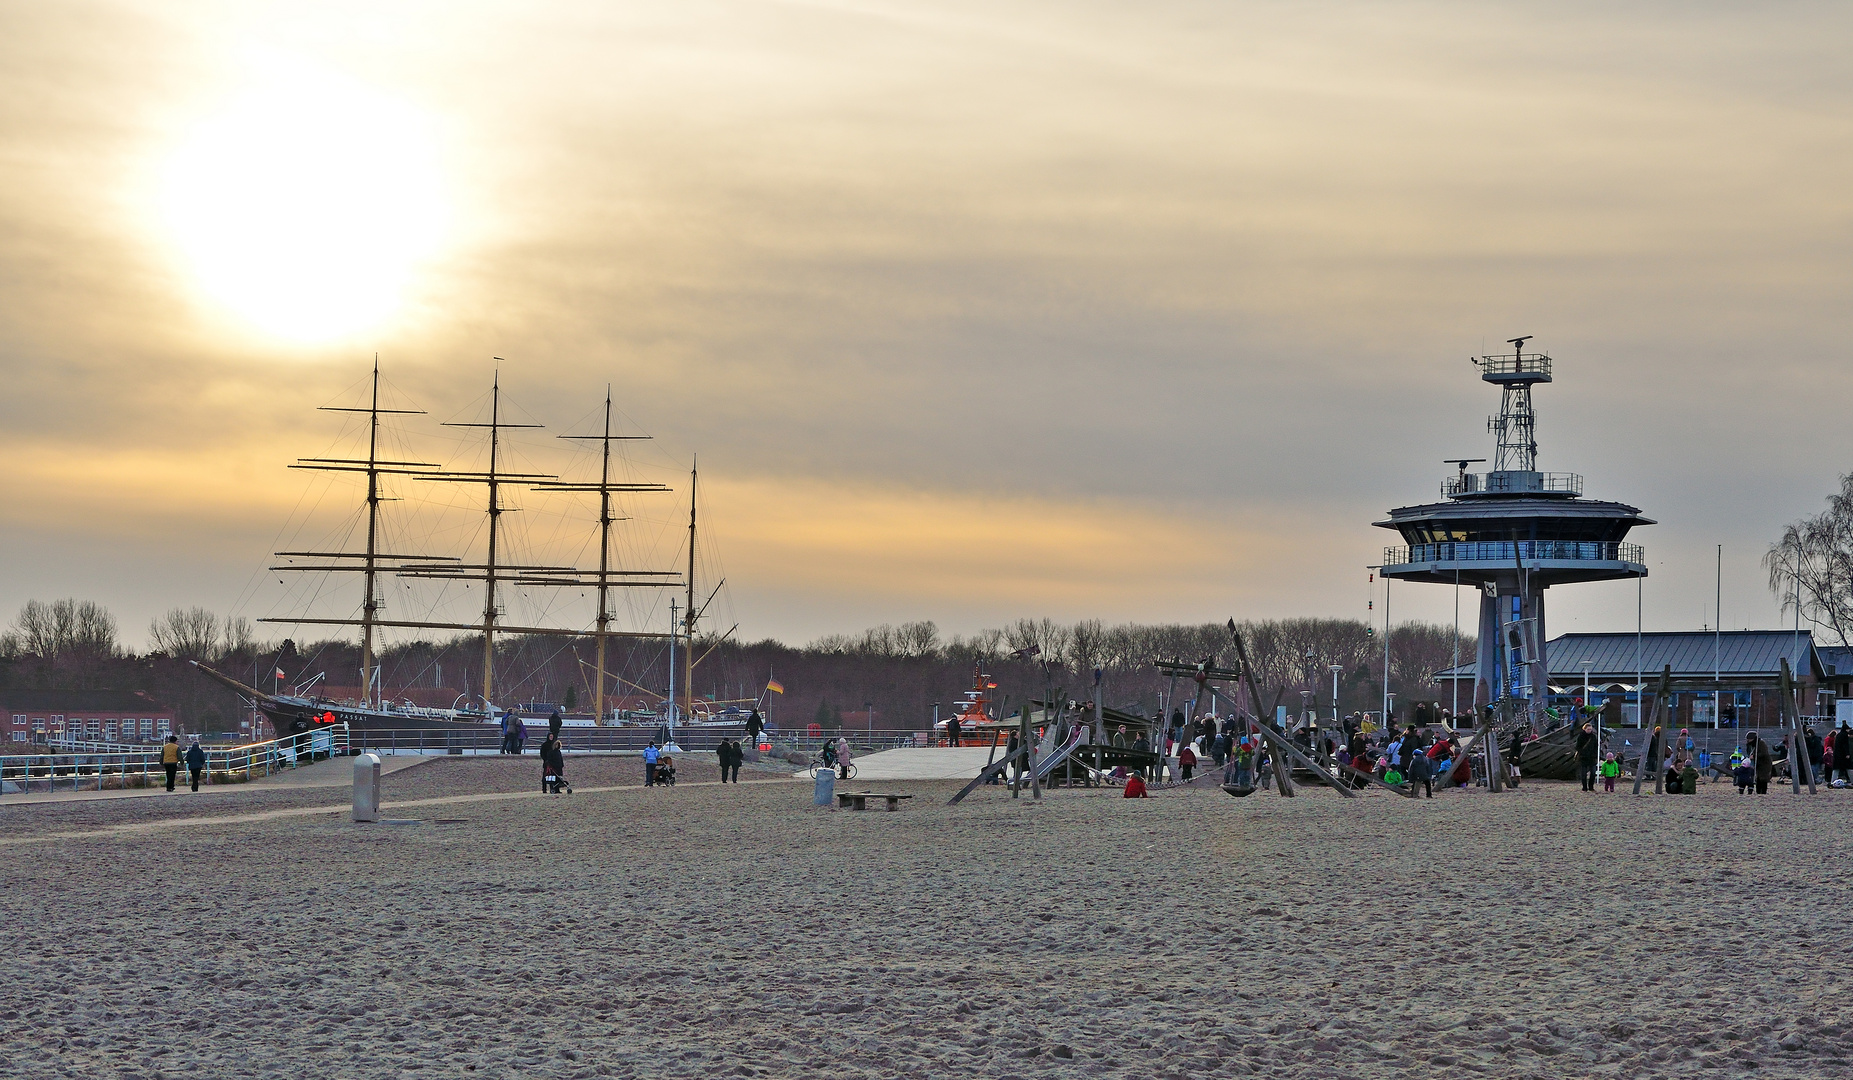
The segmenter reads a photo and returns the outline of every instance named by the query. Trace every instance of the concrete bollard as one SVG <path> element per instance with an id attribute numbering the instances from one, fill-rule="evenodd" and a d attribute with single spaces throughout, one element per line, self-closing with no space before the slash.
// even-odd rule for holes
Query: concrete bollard
<path id="1" fill-rule="evenodd" d="M 381 759 L 377 754 L 367 753 L 355 758 L 352 817 L 353 822 L 376 822 L 380 820 L 381 782 Z"/>
<path id="2" fill-rule="evenodd" d="M 834 798 L 835 774 L 833 770 L 828 768 L 820 768 L 815 775 L 814 806 L 830 806 Z"/>

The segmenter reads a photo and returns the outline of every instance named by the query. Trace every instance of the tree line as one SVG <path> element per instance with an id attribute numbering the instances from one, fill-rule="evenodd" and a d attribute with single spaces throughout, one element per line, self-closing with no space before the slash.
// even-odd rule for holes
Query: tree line
<path id="1" fill-rule="evenodd" d="M 1052 688 L 1074 699 L 1091 699 L 1095 670 L 1100 671 L 1106 705 L 1152 714 L 1172 683 L 1152 665 L 1155 660 L 1236 664 L 1227 625 L 1072 622 L 1027 618 L 970 635 L 945 635 L 930 621 L 888 624 L 795 646 L 772 639 L 750 642 L 699 638 L 678 658 L 697 657 L 694 689 L 699 702 L 756 701 L 780 727 L 843 723 L 889 730 L 921 730 L 931 721 L 937 704 L 943 717 L 983 670 L 996 685 L 993 698 L 1013 707 Z M 259 640 L 247 619 L 221 617 L 203 608 L 174 609 L 149 626 L 149 650 L 138 654 L 121 644 L 115 617 L 95 602 L 33 600 L 25 605 L 0 641 L 0 687 L 140 689 L 172 707 L 190 730 L 232 730 L 245 711 L 237 696 L 200 676 L 187 661 L 202 661 L 263 689 L 315 684 L 335 696 L 358 694 L 359 646 L 351 639 Z M 1304 618 L 1239 622 L 1266 707 L 1332 709 L 1332 667 L 1338 666 L 1338 707 L 1342 713 L 1379 709 L 1383 697 L 1385 649 L 1380 632 L 1358 620 Z M 594 642 L 588 637 L 504 635 L 496 645 L 496 704 L 590 708 Z M 381 645 L 375 660 L 386 695 L 442 707 L 480 695 L 482 638 L 465 634 L 442 639 Z M 1456 644 L 1452 627 L 1410 621 L 1394 627 L 1388 640 L 1389 688 L 1402 708 L 1419 701 L 1450 703 L 1433 675 L 1454 663 Z M 608 692 L 646 709 L 661 699 L 669 680 L 667 645 L 661 641 L 618 639 L 608 643 Z M 1461 637 L 1457 653 L 1464 663 L 1474 657 L 1474 638 Z"/>

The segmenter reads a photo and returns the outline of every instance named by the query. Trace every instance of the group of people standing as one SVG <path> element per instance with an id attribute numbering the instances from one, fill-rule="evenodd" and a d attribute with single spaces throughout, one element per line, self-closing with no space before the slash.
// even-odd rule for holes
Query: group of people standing
<path id="1" fill-rule="evenodd" d="M 1844 722 L 1824 737 L 1808 725 L 1789 735 L 1778 747 L 1755 731 L 1745 731 L 1742 744 L 1730 754 L 1729 767 L 1735 790 L 1740 794 L 1767 794 L 1770 781 L 1784 768 L 1797 769 L 1801 762 L 1789 752 L 1797 743 L 1806 757 L 1808 770 L 1817 783 L 1843 788 L 1853 784 L 1853 728 Z M 1654 728 L 1640 761 L 1651 763 L 1663 771 L 1662 786 L 1669 793 L 1696 794 L 1701 772 L 1699 755 L 1689 729 L 1680 729 L 1678 736 L 1670 737 L 1660 728 Z M 1575 751 L 1583 790 L 1593 792 L 1599 775 L 1605 792 L 1612 792 L 1625 767 L 1614 751 L 1599 754 L 1599 738 L 1592 721 L 1582 723 L 1575 734 Z"/>

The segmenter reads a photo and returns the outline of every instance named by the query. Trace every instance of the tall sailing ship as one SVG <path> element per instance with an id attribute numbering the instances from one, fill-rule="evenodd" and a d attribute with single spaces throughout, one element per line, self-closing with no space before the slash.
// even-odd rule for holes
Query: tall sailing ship
<path id="1" fill-rule="evenodd" d="M 612 443 L 648 437 L 612 434 L 612 396 L 607 388 L 602 433 L 558 438 L 599 443 L 601 466 L 597 481 L 570 482 L 551 474 L 512 471 L 505 466 L 504 431 L 541 426 L 503 420 L 498 373 L 492 384 L 487 422 L 449 422 L 443 426 L 482 429 L 487 435 L 488 467 L 480 471 L 445 470 L 436 463 L 381 457 L 381 417 L 422 414 L 422 410 L 383 408 L 380 402 L 380 375 L 377 360 L 371 374 L 371 396 L 366 407 L 323 406 L 324 411 L 366 414 L 368 441 L 366 458 L 302 458 L 291 468 L 365 475 L 366 542 L 363 551 L 283 551 L 274 554 L 289 561 L 271 570 L 322 574 L 359 573 L 364 590 L 358 619 L 290 616 L 259 620 L 281 624 L 360 627 L 359 698 L 317 696 L 300 687 L 294 693 L 266 692 L 201 663 L 201 673 L 238 693 L 267 718 L 279 735 L 299 733 L 323 724 L 346 723 L 353 730 L 453 730 L 498 724 L 507 710 L 496 704 L 495 649 L 498 634 L 591 638 L 594 644 L 593 715 L 597 724 L 607 724 L 608 644 L 613 638 L 667 641 L 670 679 L 660 707 L 662 720 L 672 727 L 689 719 L 677 700 L 677 651 L 682 651 L 683 702 L 694 702 L 695 635 L 699 622 L 725 582 L 719 582 L 701 605 L 696 604 L 697 470 L 691 469 L 687 572 L 618 569 L 612 563 L 613 494 L 670 492 L 666 485 L 612 480 Z M 381 549 L 382 479 L 398 476 L 420 482 L 479 485 L 486 490 L 486 544 L 482 562 L 464 562 L 461 557 L 392 552 Z M 480 694 L 464 696 L 447 709 L 385 699 L 374 658 L 380 631 L 387 628 L 443 630 L 482 635 L 483 650 Z M 598 569 L 509 561 L 503 540 L 501 517 L 512 510 L 503 496 L 508 485 L 524 485 L 536 492 L 598 494 Z M 415 581 L 459 581 L 484 587 L 480 622 L 383 618 L 381 582 L 388 578 Z M 598 612 L 588 628 L 510 624 L 501 600 L 510 587 L 567 587 L 593 591 Z M 612 630 L 611 590 L 623 588 L 676 588 L 686 588 L 686 606 L 672 604 L 668 633 Z"/>

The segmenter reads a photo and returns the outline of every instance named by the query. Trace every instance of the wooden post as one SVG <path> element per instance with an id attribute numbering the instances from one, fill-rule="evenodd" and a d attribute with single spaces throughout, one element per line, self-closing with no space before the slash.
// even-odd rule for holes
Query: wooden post
<path id="1" fill-rule="evenodd" d="M 1027 756 L 1032 798 L 1039 800 L 1042 793 L 1038 775 L 1039 753 L 1039 746 L 1033 746 L 1026 741 L 1025 752 Z M 1044 716 L 1048 736 L 1052 737 L 1058 732 L 1058 726 L 1049 717 L 1051 706 L 1050 695 L 1045 690 Z"/>
<path id="2" fill-rule="evenodd" d="M 1671 668 L 1669 663 L 1664 668 L 1656 694 L 1654 707 L 1649 721 L 1653 727 L 1642 729 L 1650 732 L 1637 765 L 1633 792 L 1636 796 L 1641 793 L 1647 761 L 1660 734 L 1660 719 L 1670 693 Z M 1662 780 L 1656 763 L 1654 767 L 1655 774 L 1656 794 L 1660 789 Z"/>
<path id="3" fill-rule="evenodd" d="M 1483 732 L 1483 744 L 1486 763 L 1488 787 L 1489 793 L 1497 793 L 1503 791 L 1502 763 L 1498 745 L 1498 728 L 1489 721 Z"/>
<path id="4" fill-rule="evenodd" d="M 1260 731 L 1262 738 L 1277 748 L 1276 758 L 1277 765 L 1284 764 L 1277 759 L 1283 754 L 1307 768 L 1347 798 L 1357 798 L 1356 792 L 1303 755 L 1289 740 L 1264 725 Z M 1288 790 L 1282 794 L 1292 795 L 1291 784 Z"/>
<path id="5" fill-rule="evenodd" d="M 1803 771 L 1806 770 L 1806 780 L 1811 794 L 1817 794 L 1816 784 L 1801 727 L 1799 711 L 1794 709 L 1793 673 L 1786 657 L 1780 659 L 1781 704 L 1784 712 L 1789 713 L 1791 778 L 1792 793 L 1799 794 Z"/>
<path id="6" fill-rule="evenodd" d="M 1241 667 L 1242 677 L 1247 687 L 1254 710 L 1254 723 L 1262 728 L 1268 725 L 1261 711 L 1262 706 L 1257 684 L 1253 676 L 1253 668 L 1248 658 L 1243 641 L 1236 629 L 1234 621 L 1230 619 L 1227 625 L 1233 641 Z M 1288 768 L 1283 768 L 1284 763 L 1278 754 L 1272 755 L 1277 788 L 1283 796 L 1292 797 L 1294 793 Z"/>

